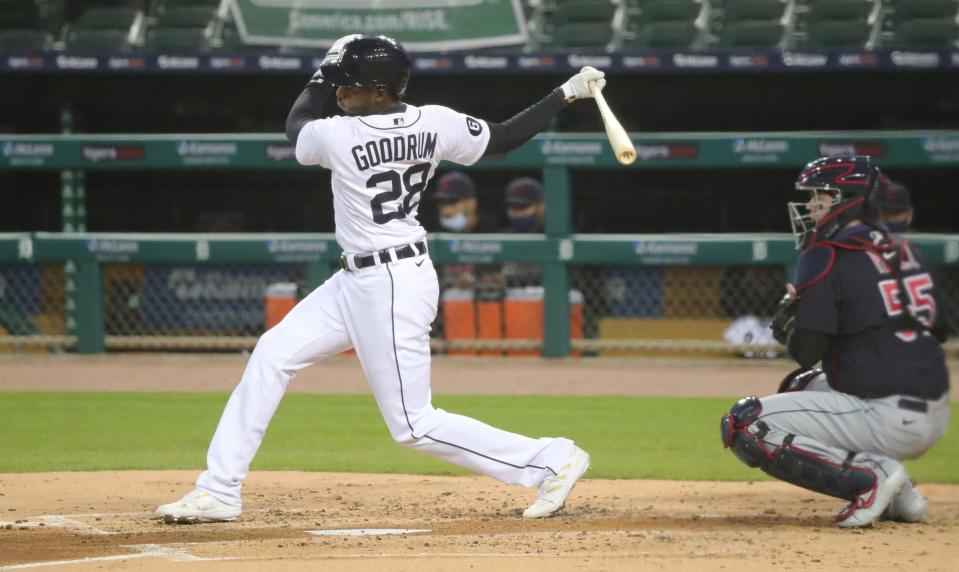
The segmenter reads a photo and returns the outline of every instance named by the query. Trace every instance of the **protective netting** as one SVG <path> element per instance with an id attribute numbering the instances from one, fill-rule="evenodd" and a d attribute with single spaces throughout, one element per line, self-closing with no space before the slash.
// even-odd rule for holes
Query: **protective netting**
<path id="1" fill-rule="evenodd" d="M 782 350 L 772 339 L 767 325 L 783 292 L 786 276 L 783 266 L 675 266 L 584 265 L 570 267 L 570 340 L 575 355 L 623 356 L 697 352 L 774 357 Z M 102 265 L 102 328 L 108 349 L 230 350 L 251 348 L 258 337 L 309 291 L 307 264 L 159 264 L 110 263 Z M 509 263 L 493 265 L 438 264 L 441 292 L 432 339 L 433 351 L 457 355 L 538 355 L 543 347 L 544 291 L 540 264 Z M 83 299 L 76 286 L 76 269 L 70 264 L 4 263 L 0 265 L 0 352 L 39 346 L 67 351 L 76 345 Z M 959 267 L 948 266 L 937 273 L 943 304 L 952 317 L 959 316 Z"/>
<path id="2" fill-rule="evenodd" d="M 58 348 L 70 347 L 74 341 L 68 334 L 66 321 L 67 317 L 65 291 L 64 264 L 0 263 L 0 352 L 10 351 L 11 347 L 18 349 L 24 339 L 31 339 L 31 345 Z"/>

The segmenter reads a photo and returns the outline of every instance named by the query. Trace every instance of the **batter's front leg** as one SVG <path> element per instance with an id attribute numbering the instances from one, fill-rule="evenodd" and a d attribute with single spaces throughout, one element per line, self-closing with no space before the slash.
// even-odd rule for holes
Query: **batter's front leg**
<path id="1" fill-rule="evenodd" d="M 234 506 L 241 507 L 241 484 L 259 447 L 269 423 L 296 372 L 312 364 L 350 348 L 351 343 L 340 314 L 337 299 L 340 295 L 338 273 L 295 306 L 281 322 L 262 336 L 254 349 L 241 380 L 228 401 L 208 450 L 207 468 L 196 481 L 197 489 L 211 494 L 220 500 Z"/>

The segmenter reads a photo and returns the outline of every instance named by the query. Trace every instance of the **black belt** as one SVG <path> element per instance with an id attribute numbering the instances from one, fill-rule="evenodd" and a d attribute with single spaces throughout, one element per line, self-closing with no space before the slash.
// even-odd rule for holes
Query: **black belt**
<path id="1" fill-rule="evenodd" d="M 920 413 L 926 413 L 928 409 L 927 402 L 905 398 L 901 398 L 898 402 L 898 408 Z"/>
<path id="2" fill-rule="evenodd" d="M 353 257 L 353 266 L 357 269 L 361 269 L 375 265 L 375 257 L 379 258 L 380 262 L 384 264 L 392 261 L 391 251 L 395 252 L 395 256 L 397 260 L 413 257 L 427 252 L 425 241 L 418 241 L 418 242 L 400 247 L 385 249 L 375 253 L 367 255 L 358 255 Z M 342 255 L 340 261 L 343 270 L 352 271 L 347 255 Z"/>

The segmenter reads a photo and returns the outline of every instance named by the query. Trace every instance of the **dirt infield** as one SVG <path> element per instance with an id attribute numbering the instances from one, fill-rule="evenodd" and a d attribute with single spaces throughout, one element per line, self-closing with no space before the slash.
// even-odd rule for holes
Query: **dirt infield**
<path id="1" fill-rule="evenodd" d="M 0 482 L 6 526 L 0 526 L 0 571 L 11 565 L 55 561 L 74 561 L 63 566 L 79 570 L 110 569 L 168 570 L 174 562 L 177 570 L 254 570 L 263 568 L 345 570 L 594 570 L 739 570 L 747 561 L 750 568 L 797 570 L 953 570 L 959 557 L 959 498 L 955 487 L 922 486 L 935 508 L 930 524 L 920 525 L 884 523 L 868 531 L 844 531 L 830 525 L 840 503 L 777 483 L 726 483 L 584 480 L 574 492 L 566 511 L 556 518 L 530 522 L 520 516 L 532 493 L 479 477 L 438 477 L 281 472 L 254 472 L 247 483 L 246 513 L 235 523 L 171 526 L 149 519 L 154 506 L 189 489 L 194 472 L 137 472 L 4 475 Z M 419 529 L 425 531 L 397 536 L 312 536 L 306 530 Z"/>
<path id="2" fill-rule="evenodd" d="M 195 471 L 0 474 L 0 571 L 45 568 L 60 570 L 315 570 L 559 570 L 733 570 L 741 568 L 797 570 L 954 570 L 959 558 L 959 486 L 919 485 L 932 504 L 930 523 L 913 525 L 884 522 L 869 530 L 845 531 L 831 524 L 842 503 L 780 483 L 673 482 L 584 479 L 575 490 L 565 511 L 555 518 L 530 522 L 520 517 L 533 492 L 484 478 L 287 472 L 253 472 L 245 485 L 245 514 L 236 522 L 173 527 L 150 519 L 156 505 L 176 499 L 190 489 Z M 734 396 L 768 392 L 791 366 L 787 362 L 587 360 L 477 360 L 437 359 L 434 365 L 435 393 L 541 393 Z M 126 355 L 112 356 L 0 357 L 0 390 L 86 390 L 214 391 L 231 389 L 246 362 L 242 356 Z M 302 373 L 290 388 L 296 392 L 362 392 L 367 390 L 354 358 L 340 358 Z M 354 529 L 419 530 L 395 535 L 341 536 Z"/>

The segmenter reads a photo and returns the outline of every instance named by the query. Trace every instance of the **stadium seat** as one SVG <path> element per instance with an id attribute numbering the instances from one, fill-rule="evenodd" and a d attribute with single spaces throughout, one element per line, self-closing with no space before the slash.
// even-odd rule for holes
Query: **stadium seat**
<path id="1" fill-rule="evenodd" d="M 677 21 L 673 22 L 656 22 L 645 25 L 634 31 L 634 37 L 623 41 L 623 48 L 655 48 L 666 49 L 687 48 L 693 44 L 699 34 L 699 30 L 692 21 Z"/>
<path id="2" fill-rule="evenodd" d="M 958 38 L 959 29 L 954 19 L 928 18 L 921 18 L 904 21 L 897 24 L 893 29 L 893 37 L 889 44 L 896 46 L 943 46 L 955 44 Z"/>
<path id="3" fill-rule="evenodd" d="M 692 21 L 696 19 L 700 12 L 702 6 L 693 0 L 644 0 L 635 4 L 638 9 L 638 20 L 644 23 L 668 21 Z"/>
<path id="4" fill-rule="evenodd" d="M 809 5 L 807 19 L 813 21 L 834 20 L 863 20 L 867 19 L 874 6 L 873 0 L 817 0 Z"/>
<path id="5" fill-rule="evenodd" d="M 52 42 L 51 36 L 46 32 L 39 30 L 16 29 L 14 30 L 0 30 L 0 51 L 33 50 L 41 50 L 49 48 Z"/>
<path id="6" fill-rule="evenodd" d="M 39 19 L 39 14 L 37 4 L 32 0 L 0 0 L 0 30 L 7 29 L 32 29 L 38 26 Z"/>
<path id="7" fill-rule="evenodd" d="M 892 0 L 889 4 L 894 11 L 897 19 L 901 21 L 918 19 L 955 18 L 959 9 L 959 3 L 955 0 Z"/>
<path id="8" fill-rule="evenodd" d="M 208 44 L 208 36 L 205 28 L 153 28 L 147 31 L 145 46 L 149 51 L 166 52 L 194 52 L 207 50 Z"/>
<path id="9" fill-rule="evenodd" d="M 864 20 L 859 21 L 823 20 L 808 28 L 805 45 L 818 47 L 833 48 L 846 48 L 863 47 L 869 39 L 873 28 Z"/>
<path id="10" fill-rule="evenodd" d="M 779 21 L 783 16 L 786 8 L 786 4 L 780 0 L 726 0 L 723 4 L 723 17 L 725 22 L 738 21 Z"/>
<path id="11" fill-rule="evenodd" d="M 126 7 L 116 7 L 112 8 L 92 8 L 81 14 L 71 27 L 75 29 L 90 30 L 129 30 L 140 11 L 136 8 Z"/>
<path id="12" fill-rule="evenodd" d="M 588 47 L 603 48 L 609 43 L 613 36 L 612 19 L 617 6 L 610 0 L 555 0 L 551 12 L 547 12 L 543 23 L 545 31 L 544 47 Z"/>
<path id="13" fill-rule="evenodd" d="M 784 27 L 779 21 L 757 21 L 741 21 L 727 22 L 720 33 L 717 40 L 716 45 L 725 48 L 771 48 L 776 47 L 782 42 Z"/>
<path id="14" fill-rule="evenodd" d="M 51 46 L 51 36 L 40 29 L 41 23 L 39 7 L 34 0 L 0 0 L 0 51 L 45 49 Z"/>
<path id="15" fill-rule="evenodd" d="M 724 0 L 721 5 L 717 5 L 710 13 L 709 28 L 713 36 L 712 44 L 724 48 L 767 48 L 779 46 L 782 42 L 784 30 L 783 19 L 787 4 L 781 0 Z"/>
<path id="16" fill-rule="evenodd" d="M 95 51 L 108 51 L 125 50 L 129 48 L 129 39 L 131 28 L 138 19 L 142 17 L 142 13 L 139 9 L 131 7 L 116 7 L 112 8 L 92 8 L 84 12 L 70 27 L 65 42 L 67 49 L 72 50 Z"/>
<path id="17" fill-rule="evenodd" d="M 803 21 L 804 35 L 798 41 L 799 45 L 814 47 L 864 47 L 873 31 L 868 19 L 874 8 L 874 2 L 870 0 L 817 0 L 811 3 Z"/>
<path id="18" fill-rule="evenodd" d="M 893 46 L 942 46 L 954 44 L 957 39 L 957 27 L 956 20 L 959 4 L 956 0 L 925 0 L 919 1 L 893 0 L 888 3 L 885 27 L 887 32 L 883 44 Z"/>
<path id="19" fill-rule="evenodd" d="M 693 0 L 632 0 L 628 5 L 622 37 L 621 46 L 625 48 L 688 48 L 697 40 L 700 31 L 695 22 L 700 14 L 702 6 Z"/>
<path id="20" fill-rule="evenodd" d="M 163 11 L 158 17 L 156 26 L 163 28 L 205 28 L 216 16 L 216 10 L 208 7 L 172 7 Z"/>
<path id="21" fill-rule="evenodd" d="M 152 4 L 156 9 L 159 14 L 169 9 L 190 7 L 191 8 L 210 8 L 217 9 L 220 5 L 222 0 L 154 0 Z"/>
<path id="22" fill-rule="evenodd" d="M 67 49 L 78 51 L 123 51 L 129 49 L 129 43 L 128 32 L 115 30 L 82 30 L 80 31 L 72 32 L 67 36 L 66 45 Z"/>

